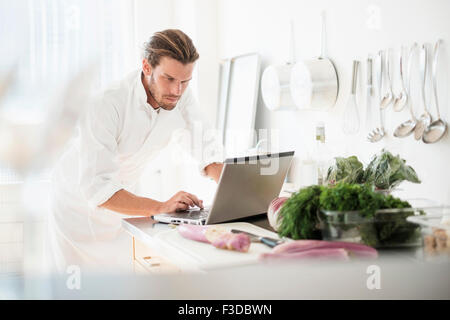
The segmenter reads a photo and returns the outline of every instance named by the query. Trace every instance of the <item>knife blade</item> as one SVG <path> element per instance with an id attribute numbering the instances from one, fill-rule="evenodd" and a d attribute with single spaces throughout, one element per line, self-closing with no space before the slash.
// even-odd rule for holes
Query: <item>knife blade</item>
<path id="1" fill-rule="evenodd" d="M 249 236 L 251 241 L 254 242 L 260 242 L 272 248 L 284 242 L 283 240 L 266 237 L 261 236 L 247 232 L 235 229 L 232 229 L 231 232 L 237 234 L 237 233 L 241 233 L 245 234 Z"/>

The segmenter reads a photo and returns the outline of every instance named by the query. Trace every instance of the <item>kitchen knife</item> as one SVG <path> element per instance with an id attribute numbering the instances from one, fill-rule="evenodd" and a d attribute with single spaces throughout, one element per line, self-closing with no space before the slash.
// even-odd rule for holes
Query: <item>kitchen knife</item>
<path id="1" fill-rule="evenodd" d="M 254 234 L 239 230 L 233 229 L 230 231 L 233 233 L 241 233 L 245 234 L 249 236 L 251 241 L 254 242 L 259 242 L 263 243 L 268 246 L 272 248 L 278 245 L 283 243 L 284 241 L 282 240 L 266 237 L 259 236 Z"/>

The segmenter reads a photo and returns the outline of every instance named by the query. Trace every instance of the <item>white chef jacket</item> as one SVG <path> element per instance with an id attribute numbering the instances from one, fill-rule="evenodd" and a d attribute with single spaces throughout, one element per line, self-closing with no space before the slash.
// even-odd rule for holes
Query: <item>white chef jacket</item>
<path id="1" fill-rule="evenodd" d="M 112 86 L 94 101 L 78 125 L 78 135 L 55 167 L 52 176 L 52 210 L 49 220 L 49 240 L 53 265 L 59 272 L 66 272 L 67 266 L 74 265 L 97 271 L 101 268 L 120 270 L 132 270 L 132 245 L 131 238 L 121 227 L 121 220 L 129 216 L 98 207 L 109 199 L 113 194 L 121 189 L 133 192 L 141 174 L 150 160 L 157 156 L 158 152 L 167 146 L 173 134 L 182 130 L 192 133 L 200 122 L 204 129 L 210 128 L 199 110 L 190 88 L 186 89 L 173 111 L 167 111 L 161 108 L 157 111 L 147 103 L 147 96 L 141 80 L 141 70 L 129 74 L 123 81 Z M 205 175 L 204 168 L 211 163 L 223 161 L 222 146 L 217 138 L 209 136 L 208 140 L 201 139 L 203 145 L 202 149 L 210 152 L 193 152 L 193 156 L 197 159 L 201 173 Z"/>

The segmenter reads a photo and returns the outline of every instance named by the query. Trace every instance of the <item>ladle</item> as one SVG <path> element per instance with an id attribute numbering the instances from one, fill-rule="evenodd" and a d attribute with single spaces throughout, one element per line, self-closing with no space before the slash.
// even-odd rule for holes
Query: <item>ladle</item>
<path id="1" fill-rule="evenodd" d="M 383 109 L 387 108 L 393 101 L 394 97 L 394 96 L 392 88 L 392 83 L 390 73 L 390 61 L 391 51 L 390 49 L 386 51 L 386 56 L 382 55 L 382 64 L 385 63 L 384 67 L 386 70 L 384 73 L 388 83 L 387 88 L 388 91 L 382 96 L 380 104 L 380 108 Z M 383 76 L 383 71 L 382 74 Z"/>
<path id="2" fill-rule="evenodd" d="M 395 137 L 400 138 L 406 137 L 413 133 L 415 129 L 417 122 L 417 118 L 416 118 L 412 109 L 412 103 L 411 98 L 409 98 L 407 104 L 412 118 L 400 124 L 395 130 L 393 134 Z M 408 96 L 411 97 L 411 78 L 413 59 L 414 54 L 418 48 L 418 44 L 414 43 L 410 50 L 408 58 L 408 75 L 407 90 Z"/>
<path id="3" fill-rule="evenodd" d="M 401 87 L 401 91 L 398 96 L 395 97 L 393 107 L 394 111 L 399 112 L 403 110 L 407 104 L 408 102 L 408 95 L 406 90 L 404 73 L 403 58 L 404 47 L 402 45 L 400 55 L 400 78 L 402 86 Z"/>
<path id="4" fill-rule="evenodd" d="M 427 111 L 427 103 L 425 93 L 425 86 L 427 74 L 428 66 L 428 48 L 426 44 L 423 44 L 422 49 L 421 69 L 422 91 L 423 106 L 424 110 L 423 114 L 419 118 L 416 125 L 414 132 L 414 136 L 416 140 L 420 140 L 422 137 L 425 130 L 430 124 L 432 120 L 431 114 Z"/>
<path id="5" fill-rule="evenodd" d="M 436 73 L 437 73 L 438 54 L 440 45 L 443 42 L 440 38 L 435 45 L 433 63 L 432 67 L 433 89 L 437 114 L 438 119 L 432 122 L 425 130 L 422 137 L 422 141 L 425 143 L 434 143 L 440 140 L 444 136 L 447 131 L 447 123 L 443 121 L 440 117 L 439 107 L 438 102 Z"/>

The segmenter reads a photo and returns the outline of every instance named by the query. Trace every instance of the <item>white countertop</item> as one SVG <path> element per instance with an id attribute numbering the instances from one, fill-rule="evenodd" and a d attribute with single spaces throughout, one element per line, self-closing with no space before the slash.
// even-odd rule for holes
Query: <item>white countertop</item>
<path id="1" fill-rule="evenodd" d="M 260 243 L 252 243 L 248 252 L 244 253 L 228 250 L 218 249 L 209 244 L 195 241 L 183 238 L 178 232 L 174 226 L 157 222 L 149 218 L 129 218 L 123 220 L 122 225 L 126 231 L 160 255 L 184 271 L 193 272 L 202 272 L 209 270 L 248 264 L 256 264 L 260 253 L 268 252 L 272 249 Z M 245 222 L 237 222 L 221 224 L 225 228 L 232 228 L 274 238 L 278 238 L 277 234 L 271 230 L 265 215 L 247 218 Z"/>

